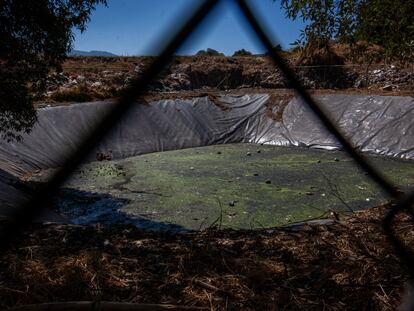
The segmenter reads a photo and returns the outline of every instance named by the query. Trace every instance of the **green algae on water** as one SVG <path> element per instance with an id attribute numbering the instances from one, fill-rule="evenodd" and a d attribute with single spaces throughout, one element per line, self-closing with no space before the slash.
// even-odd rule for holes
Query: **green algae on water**
<path id="1" fill-rule="evenodd" d="M 120 201 L 113 213 L 122 213 L 124 219 L 133 223 L 136 220 L 156 228 L 158 224 L 171 224 L 186 229 L 202 229 L 219 222 L 222 228 L 252 228 L 271 227 L 323 217 L 332 211 L 345 213 L 378 205 L 385 202 L 386 198 L 379 189 L 355 164 L 344 152 L 292 147 L 282 147 L 247 144 L 227 144 L 155 153 L 137 156 L 121 160 L 92 163 L 82 166 L 65 186 L 66 190 L 81 191 L 85 196 L 101 194 L 105 200 L 109 197 Z M 412 161 L 372 156 L 370 160 L 374 166 L 379 167 L 390 180 L 403 188 L 414 185 L 414 169 Z M 95 215 L 99 208 L 108 207 L 99 200 L 91 203 L 96 205 Z M 86 208 L 83 204 L 78 208 Z"/>

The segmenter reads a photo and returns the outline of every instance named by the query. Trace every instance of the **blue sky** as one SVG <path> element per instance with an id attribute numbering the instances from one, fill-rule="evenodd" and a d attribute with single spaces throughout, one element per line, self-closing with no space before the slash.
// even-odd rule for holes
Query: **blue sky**
<path id="1" fill-rule="evenodd" d="M 201 0 L 108 0 L 108 6 L 99 6 L 92 14 L 87 29 L 84 33 L 75 32 L 74 48 L 78 50 L 104 50 L 120 55 L 156 55 L 159 51 L 157 44 L 161 36 L 182 23 L 189 12 L 199 5 Z M 233 0 L 222 0 L 196 30 L 177 53 L 181 55 L 190 55 L 196 53 L 199 49 L 213 48 L 229 56 L 236 50 L 243 48 L 255 53 L 262 53 L 264 49 L 253 36 L 250 29 Z M 293 21 L 286 19 L 283 12 L 280 8 L 280 2 L 271 0 L 250 0 L 249 3 L 271 31 L 274 42 L 278 39 L 284 48 L 289 48 L 289 44 L 298 38 L 303 25 L 301 20 Z"/>

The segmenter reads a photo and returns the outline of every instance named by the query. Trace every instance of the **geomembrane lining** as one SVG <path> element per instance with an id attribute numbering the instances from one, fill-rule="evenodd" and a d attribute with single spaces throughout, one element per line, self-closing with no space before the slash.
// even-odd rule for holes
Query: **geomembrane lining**
<path id="1" fill-rule="evenodd" d="M 332 150 L 340 147 L 331 134 L 327 132 L 309 109 L 299 99 L 293 98 L 284 110 L 280 121 L 269 118 L 266 106 L 269 97 L 266 93 L 240 96 L 223 96 L 219 98 L 222 105 L 215 105 L 206 97 L 187 100 L 163 100 L 154 102 L 148 105 L 138 104 L 116 126 L 89 157 L 88 162 L 96 161 L 97 157 L 102 159 L 122 159 L 137 155 L 162 151 L 220 144 L 241 143 L 266 144 L 280 146 L 299 146 Z M 29 197 L 28 192 L 21 187 L 20 179 L 40 171 L 59 167 L 76 148 L 83 136 L 90 131 L 105 111 L 114 103 L 95 102 L 90 103 L 40 109 L 38 113 L 38 122 L 30 134 L 24 135 L 21 142 L 0 142 L 0 193 L 3 207 L 1 213 L 6 215 L 9 210 Z M 315 97 L 350 141 L 361 151 L 400 158 L 412 159 L 414 155 L 414 101 L 412 97 L 395 97 L 348 95 L 327 95 Z"/>

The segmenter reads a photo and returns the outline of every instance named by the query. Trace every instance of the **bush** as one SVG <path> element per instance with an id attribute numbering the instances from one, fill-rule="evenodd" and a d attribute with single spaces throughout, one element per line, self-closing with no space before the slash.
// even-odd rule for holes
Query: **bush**
<path id="1" fill-rule="evenodd" d="M 285 52 L 280 44 L 279 44 L 275 46 L 273 46 L 272 51 L 278 52 L 280 54 L 285 53 Z M 269 55 L 269 53 L 270 52 L 266 51 L 265 55 Z"/>
<path id="2" fill-rule="evenodd" d="M 93 96 L 91 94 L 89 89 L 85 86 L 79 86 L 72 89 L 70 89 L 59 91 L 56 92 L 51 95 L 51 99 L 58 102 L 84 102 L 91 101 L 93 100 Z"/>
<path id="3" fill-rule="evenodd" d="M 207 50 L 201 50 L 196 53 L 196 55 L 203 56 L 224 56 L 224 54 L 216 50 L 211 48 L 207 48 Z"/>
<path id="4" fill-rule="evenodd" d="M 343 56 L 337 54 L 332 47 L 332 43 L 315 40 L 307 43 L 302 50 L 299 58 L 296 62 L 296 65 L 309 66 L 320 66 L 341 65 L 345 64 L 345 60 Z"/>
<path id="5" fill-rule="evenodd" d="M 33 106 L 33 102 L 41 99 L 46 89 L 48 76 L 51 71 L 59 71 L 68 51 L 72 48 L 75 30 L 83 32 L 92 12 L 98 4 L 106 4 L 106 0 L 52 0 L 30 1 L 8 0 L 0 2 L 0 132 L 0 137 L 10 140 L 21 139 L 21 134 L 30 132 L 37 119 L 35 110 Z"/>
<path id="6" fill-rule="evenodd" d="M 249 51 L 244 49 L 240 49 L 240 50 L 234 52 L 233 57 L 236 56 L 249 56 L 253 54 Z"/>

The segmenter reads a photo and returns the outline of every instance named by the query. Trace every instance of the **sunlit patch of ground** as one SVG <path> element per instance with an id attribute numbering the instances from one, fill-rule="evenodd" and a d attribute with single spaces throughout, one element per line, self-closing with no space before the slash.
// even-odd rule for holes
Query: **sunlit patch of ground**
<path id="1" fill-rule="evenodd" d="M 66 185 L 57 203 L 58 210 L 78 223 L 132 223 L 144 228 L 181 230 L 206 228 L 213 224 L 223 228 L 252 228 L 271 227 L 323 217 L 333 211 L 338 213 L 354 211 L 384 203 L 386 199 L 378 189 L 344 152 L 299 148 L 292 148 L 246 144 L 230 144 L 148 154 L 117 161 L 96 162 L 82 166 Z M 395 183 L 403 188 L 414 184 L 414 167 L 412 161 L 371 156 L 372 163 L 379 168 Z"/>

